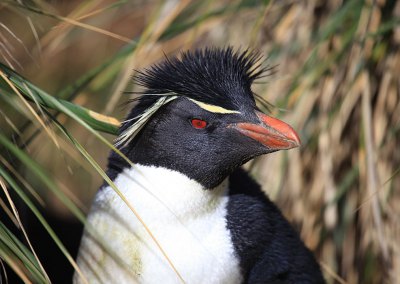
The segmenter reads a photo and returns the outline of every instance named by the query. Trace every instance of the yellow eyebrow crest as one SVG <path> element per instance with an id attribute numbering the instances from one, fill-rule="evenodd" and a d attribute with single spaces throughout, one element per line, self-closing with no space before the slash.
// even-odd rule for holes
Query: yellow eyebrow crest
<path id="1" fill-rule="evenodd" d="M 231 110 L 226 109 L 222 107 L 204 103 L 199 101 L 194 100 L 189 98 L 189 100 L 193 102 L 199 106 L 201 108 L 205 110 L 213 113 L 230 114 L 236 113 L 240 113 L 239 111 Z"/>

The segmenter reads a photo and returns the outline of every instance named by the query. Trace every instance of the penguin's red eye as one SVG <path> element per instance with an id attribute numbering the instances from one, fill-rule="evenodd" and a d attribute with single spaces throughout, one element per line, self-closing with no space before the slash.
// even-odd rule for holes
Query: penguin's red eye
<path id="1" fill-rule="evenodd" d="M 192 126 L 197 129 L 203 129 L 207 126 L 207 122 L 203 120 L 199 119 L 192 119 L 191 122 Z"/>

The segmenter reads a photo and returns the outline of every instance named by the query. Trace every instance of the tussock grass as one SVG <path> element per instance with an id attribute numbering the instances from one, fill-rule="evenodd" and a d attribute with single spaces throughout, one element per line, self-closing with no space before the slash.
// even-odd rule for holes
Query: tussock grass
<path id="1" fill-rule="evenodd" d="M 398 75 L 400 71 L 400 3 L 395 1 L 350 0 L 304 1 L 181 1 L 176 3 L 159 1 L 85 1 L 1 1 L 0 6 L 0 156 L 0 179 L 3 192 L 9 192 L 13 202 L 0 194 L 0 259 L 13 269 L 24 282 L 46 282 L 46 274 L 32 250 L 15 236 L 15 227 L 21 227 L 11 204 L 21 202 L 32 209 L 73 266 L 75 262 L 38 209 L 45 208 L 53 214 L 82 220 L 94 193 L 104 177 L 103 169 L 119 121 L 123 119 L 126 110 L 121 106 L 130 99 L 122 91 L 137 90 L 131 79 L 135 71 L 181 50 L 198 47 L 232 45 L 238 48 L 252 48 L 260 51 L 274 68 L 274 74 L 264 79 L 266 84 L 257 84 L 254 89 L 256 93 L 273 104 L 272 113 L 293 125 L 303 139 L 301 149 L 261 157 L 246 165 L 295 226 L 320 261 L 329 283 L 398 283 L 400 272 L 400 221 L 399 196 L 400 180 L 400 101 Z M 12 220 L 7 228 L 4 220 Z"/>

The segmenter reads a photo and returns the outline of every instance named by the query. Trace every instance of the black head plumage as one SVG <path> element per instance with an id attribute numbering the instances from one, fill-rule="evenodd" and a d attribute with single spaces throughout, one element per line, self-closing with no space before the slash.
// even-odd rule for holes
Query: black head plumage
<path id="1" fill-rule="evenodd" d="M 257 79 L 263 76 L 267 71 L 272 69 L 268 66 L 262 67 L 262 56 L 258 53 L 247 50 L 235 52 L 231 46 L 223 49 L 213 48 L 207 48 L 194 51 L 183 52 L 180 57 L 168 58 L 162 62 L 142 71 L 139 71 L 136 79 L 139 84 L 146 88 L 144 94 L 167 94 L 172 93 L 180 96 L 184 96 L 195 100 L 233 110 L 237 110 L 244 104 L 255 103 L 251 87 L 252 83 Z"/>
<path id="2" fill-rule="evenodd" d="M 261 112 L 256 108 L 255 96 L 251 89 L 252 83 L 271 69 L 262 66 L 261 57 L 258 53 L 247 51 L 235 51 L 230 47 L 224 49 L 208 48 L 191 52 L 183 52 L 181 56 L 168 59 L 138 73 L 137 82 L 145 88 L 137 104 L 132 110 L 122 125 L 116 144 L 131 161 L 138 164 L 162 167 L 180 172 L 210 189 L 218 185 L 237 167 L 256 156 L 272 152 L 279 148 L 279 141 L 275 144 L 267 145 L 269 129 L 263 127 L 264 119 Z M 205 126 L 196 128 L 193 123 L 194 119 L 202 121 Z M 260 131 L 264 131 L 266 139 L 262 140 Z M 110 161 L 110 168 L 117 163 Z"/>
<path id="3" fill-rule="evenodd" d="M 255 96 L 250 87 L 256 79 L 266 76 L 271 69 L 268 65 L 262 66 L 262 57 L 259 53 L 247 50 L 241 51 L 235 51 L 231 46 L 223 49 L 215 48 L 208 48 L 191 51 L 182 52 L 180 57 L 167 58 L 163 61 L 137 73 L 136 82 L 145 89 L 139 98 L 139 102 L 132 110 L 127 119 L 122 125 L 116 145 L 128 144 L 147 121 L 162 105 L 180 97 L 184 97 L 207 104 L 221 107 L 231 111 L 253 111 L 255 105 Z M 261 97 L 257 97 L 264 106 L 266 102 Z"/>

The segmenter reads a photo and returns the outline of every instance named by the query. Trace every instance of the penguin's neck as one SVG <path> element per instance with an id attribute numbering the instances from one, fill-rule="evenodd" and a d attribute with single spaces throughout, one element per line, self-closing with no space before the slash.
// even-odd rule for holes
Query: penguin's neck
<path id="1" fill-rule="evenodd" d="M 228 190 L 228 179 L 224 180 L 221 184 L 212 189 L 206 189 L 201 184 L 194 180 L 179 172 L 161 167 L 140 165 L 136 163 L 133 167 L 127 168 L 118 174 L 114 181 L 115 185 L 124 195 L 127 199 L 139 212 L 143 211 L 162 219 L 167 218 L 171 215 L 179 218 L 183 216 L 185 220 L 190 216 L 200 216 L 217 210 Z M 102 194 L 97 196 L 101 198 Z"/>

